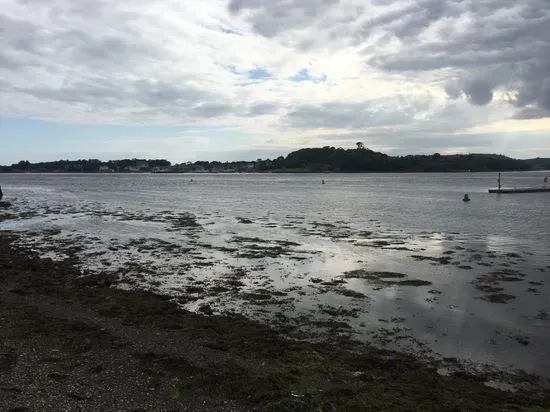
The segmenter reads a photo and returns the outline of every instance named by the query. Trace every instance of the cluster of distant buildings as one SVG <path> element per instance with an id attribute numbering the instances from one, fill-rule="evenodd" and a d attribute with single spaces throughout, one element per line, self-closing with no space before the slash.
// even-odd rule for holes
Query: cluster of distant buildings
<path id="1" fill-rule="evenodd" d="M 140 160 L 135 162 L 134 164 L 125 166 L 121 168 L 112 168 L 112 165 L 108 164 L 103 164 L 99 165 L 98 172 L 101 173 L 127 172 L 131 173 L 148 172 L 156 172 L 160 173 L 165 172 L 165 173 L 170 171 L 170 166 L 166 167 L 162 167 L 156 166 L 151 168 L 148 161 L 144 160 Z"/>
<path id="2" fill-rule="evenodd" d="M 257 171 L 257 166 L 258 162 L 247 162 L 243 161 L 237 162 L 210 162 L 202 161 L 181 163 L 172 165 L 169 161 L 162 159 L 147 160 L 141 159 L 126 159 L 103 162 L 97 159 L 89 159 L 85 160 L 64 160 L 49 162 L 31 163 L 27 161 L 21 161 L 10 166 L 0 166 L 0 172 L 17 173 L 133 173 L 224 173 L 253 172 Z"/>
<path id="3" fill-rule="evenodd" d="M 242 161 L 238 162 L 207 162 L 201 161 L 199 162 L 188 162 L 172 166 L 170 172 L 189 173 L 232 173 L 253 172 L 257 171 L 257 162 L 246 162 Z"/>
<path id="4" fill-rule="evenodd" d="M 145 172 L 156 173 L 231 173 L 254 172 L 256 171 L 256 162 L 238 162 L 238 164 L 233 163 L 209 162 L 199 162 L 195 163 L 191 162 L 166 166 L 155 166 L 151 167 L 147 161 L 139 161 L 134 164 L 126 166 L 120 170 L 115 170 L 106 164 L 99 165 L 98 173 L 128 172 L 126 173 L 141 173 Z"/>

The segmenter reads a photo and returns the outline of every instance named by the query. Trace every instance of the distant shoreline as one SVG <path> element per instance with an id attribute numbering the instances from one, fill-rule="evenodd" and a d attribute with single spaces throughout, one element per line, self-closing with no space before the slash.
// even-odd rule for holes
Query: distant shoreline
<path id="1" fill-rule="evenodd" d="M 1 174 L 10 175 L 40 174 L 63 175 L 77 174 L 78 175 L 244 175 L 242 174 L 251 175 L 284 174 L 301 174 L 305 175 L 309 174 L 320 175 L 345 174 L 345 175 L 366 174 L 453 174 L 484 173 L 497 173 L 500 171 L 494 170 L 484 170 L 480 171 L 462 170 L 436 171 L 363 171 L 358 172 L 336 171 L 304 171 L 283 170 L 279 171 L 274 171 L 228 172 L 223 171 L 209 172 L 197 172 L 193 171 L 185 172 L 152 172 L 148 171 L 138 172 L 93 172 L 71 171 L 40 171 L 18 172 L 0 172 Z M 507 170 L 506 172 L 550 172 L 544 169 L 531 169 L 529 170 Z"/>
<path id="2" fill-rule="evenodd" d="M 174 164 L 164 159 L 127 159 L 103 161 L 96 159 L 62 160 L 34 163 L 24 161 L 0 167 L 0 173 L 211 173 L 373 173 L 470 172 L 492 172 L 515 171 L 550 170 L 550 158 L 541 158 L 522 160 L 496 154 L 466 154 L 444 155 L 438 153 L 423 155 L 391 156 L 362 147 L 354 149 L 345 149 L 326 146 L 322 148 L 310 148 L 300 149 L 289 154 L 285 157 L 281 156 L 274 159 L 258 159 L 254 161 L 234 161 L 230 162 L 210 161 L 199 161 Z"/>

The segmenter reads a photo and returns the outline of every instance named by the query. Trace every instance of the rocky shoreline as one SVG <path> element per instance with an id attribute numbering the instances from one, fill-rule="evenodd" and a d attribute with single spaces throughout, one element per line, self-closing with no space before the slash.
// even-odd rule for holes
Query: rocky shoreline
<path id="1" fill-rule="evenodd" d="M 541 389 L 511 393 L 490 388 L 483 384 L 488 377 L 461 373 L 441 377 L 434 367 L 410 356 L 382 350 L 344 340 L 340 343 L 309 343 L 297 340 L 288 340 L 265 326 L 237 316 L 206 316 L 184 311 L 167 297 L 149 292 L 114 288 L 116 278 L 97 275 L 83 276 L 74 259 L 55 262 L 15 246 L 16 233 L 1 232 L 0 238 L 0 410 L 13 411 L 181 411 L 353 411 L 357 410 L 426 411 L 454 410 L 459 411 L 543 411 L 550 407 L 550 393 Z"/>

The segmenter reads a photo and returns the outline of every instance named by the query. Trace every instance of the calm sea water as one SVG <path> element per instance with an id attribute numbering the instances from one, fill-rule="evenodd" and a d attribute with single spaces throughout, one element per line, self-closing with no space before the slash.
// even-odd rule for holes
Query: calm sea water
<path id="1" fill-rule="evenodd" d="M 86 246 L 77 252 L 89 270 L 116 271 L 138 261 L 147 272 L 136 277 L 135 269 L 125 271 L 132 285 L 183 297 L 191 284 L 208 289 L 230 270 L 240 269 L 242 288 L 215 294 L 198 294 L 195 299 L 182 304 L 192 311 L 207 303 L 216 311 L 236 311 L 270 323 L 282 317 L 298 326 L 319 319 L 343 320 L 350 325 L 354 337 L 407 350 L 431 350 L 433 354 L 510 368 L 518 368 L 548 376 L 550 368 L 550 193 L 503 195 L 488 194 L 486 189 L 496 186 L 496 173 L 454 174 L 187 174 L 183 175 L 147 174 L 32 174 L 0 174 L 0 181 L 7 200 L 26 218 L 0 223 L 0 230 L 20 230 L 27 245 L 55 258 L 64 258 L 68 246 Z M 402 286 L 346 277 L 345 272 L 356 270 L 396 272 L 432 284 L 423 286 Z M 503 173 L 503 186 L 542 186 L 544 172 Z M 245 292 L 278 291 L 283 298 L 264 305 L 246 298 Z M 188 212 L 197 217 L 198 228 L 174 228 L 172 218 Z M 284 253 L 267 256 L 239 253 L 253 248 L 285 244 Z M 510 297 L 504 304 L 487 300 L 487 291 L 478 285 L 501 288 Z M 341 294 L 343 288 L 361 293 L 365 296 Z M 323 283 L 340 280 L 336 287 L 322 287 Z M 468 204 L 461 201 L 466 192 L 472 200 Z M 56 229 L 45 236 L 42 229 Z M 185 253 L 179 247 L 193 248 Z M 448 257 L 452 262 L 437 259 Z"/>
<path id="2" fill-rule="evenodd" d="M 530 241 L 548 243 L 550 223 L 550 205 L 548 193 L 500 196 L 488 194 L 486 189 L 496 186 L 496 175 L 492 173 L 470 174 L 341 174 L 321 175 L 299 174 L 232 174 L 158 175 L 150 174 L 130 175 L 116 174 L 110 175 L 0 174 L 6 197 L 23 197 L 39 206 L 64 203 L 77 205 L 90 202 L 104 203 L 106 207 L 120 206 L 132 210 L 150 209 L 155 210 L 173 209 L 197 213 L 218 212 L 234 215 L 249 215 L 268 214 L 280 219 L 290 214 L 309 216 L 321 215 L 328 220 L 350 219 L 359 224 L 375 218 L 392 227 L 419 231 L 459 231 L 465 233 L 514 238 L 519 242 Z M 545 172 L 503 173 L 503 186 L 541 186 Z M 466 204 L 460 201 L 464 193 L 469 193 L 473 201 Z M 327 182 L 321 187 L 321 179 Z"/>

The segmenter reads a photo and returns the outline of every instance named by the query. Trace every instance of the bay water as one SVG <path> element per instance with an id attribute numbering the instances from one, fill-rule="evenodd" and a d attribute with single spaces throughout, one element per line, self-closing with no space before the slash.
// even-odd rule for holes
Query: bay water
<path id="1" fill-rule="evenodd" d="M 282 323 L 312 336 L 334 333 L 349 334 L 352 338 L 395 349 L 458 359 L 510 370 L 519 369 L 550 378 L 550 193 L 491 195 L 486 189 L 496 186 L 496 173 L 471 173 L 449 174 L 424 173 L 420 174 L 0 174 L 0 184 L 16 218 L 0 222 L 0 230 L 20 232 L 22 246 L 38 250 L 43 256 L 59 259 L 77 256 L 84 270 L 118 274 L 121 287 L 144 288 L 170 295 L 186 309 L 239 313 L 276 326 Z M 503 186 L 542 186 L 545 172 L 503 173 Z M 464 194 L 468 192 L 471 202 L 461 201 Z"/>

